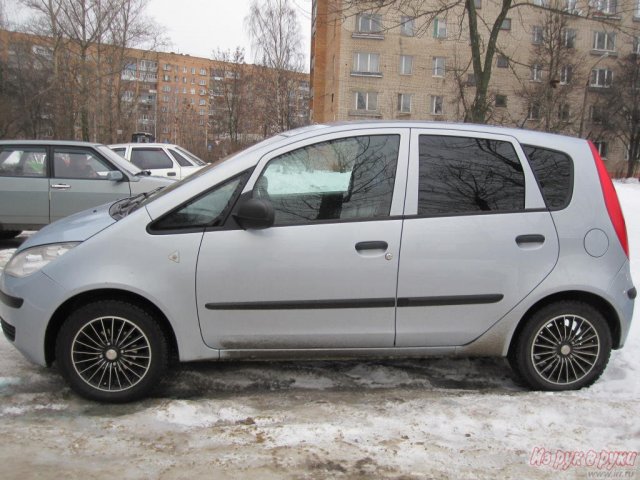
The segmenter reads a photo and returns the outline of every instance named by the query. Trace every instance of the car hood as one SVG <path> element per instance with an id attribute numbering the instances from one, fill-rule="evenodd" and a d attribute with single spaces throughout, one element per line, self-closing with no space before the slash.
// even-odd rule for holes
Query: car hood
<path id="1" fill-rule="evenodd" d="M 61 219 L 51 224 L 46 226 L 39 231 L 28 238 L 25 242 L 21 244 L 17 251 L 21 251 L 31 247 L 48 244 L 67 242 L 80 242 L 84 241 L 116 222 L 109 214 L 109 209 L 112 203 L 108 203 L 103 205 L 86 210 Z"/>

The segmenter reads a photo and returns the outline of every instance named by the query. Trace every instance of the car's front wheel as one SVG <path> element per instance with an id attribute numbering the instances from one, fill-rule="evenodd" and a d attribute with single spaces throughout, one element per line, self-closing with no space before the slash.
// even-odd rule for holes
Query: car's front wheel
<path id="1" fill-rule="evenodd" d="M 599 311 L 590 305 L 579 301 L 560 301 L 543 307 L 531 317 L 519 335 L 509 357 L 512 367 L 531 388 L 539 390 L 551 390 L 555 391 L 579 389 L 591 385 L 600 377 L 608 362 L 612 346 L 611 334 L 605 319 Z"/>
<path id="2" fill-rule="evenodd" d="M 146 396 L 158 383 L 167 365 L 168 359 L 167 343 L 161 328 L 148 311 L 135 304 L 118 300 L 105 300 L 86 304 L 80 307 L 71 314 L 60 329 L 56 345 L 56 359 L 59 369 L 74 391 L 86 398 L 104 402 L 127 402 Z"/>

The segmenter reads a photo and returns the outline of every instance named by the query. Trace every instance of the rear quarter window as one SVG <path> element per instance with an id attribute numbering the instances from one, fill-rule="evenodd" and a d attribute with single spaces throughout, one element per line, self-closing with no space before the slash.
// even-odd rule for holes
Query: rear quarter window
<path id="1" fill-rule="evenodd" d="M 565 208 L 570 202 L 572 196 L 573 186 L 573 162 L 570 156 L 565 153 L 537 146 L 523 145 L 523 149 L 528 159 L 542 193 L 547 208 L 551 210 L 559 210 Z"/>

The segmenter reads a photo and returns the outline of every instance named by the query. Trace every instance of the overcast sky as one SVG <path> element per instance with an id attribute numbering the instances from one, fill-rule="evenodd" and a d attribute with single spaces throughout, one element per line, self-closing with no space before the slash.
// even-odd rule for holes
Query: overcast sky
<path id="1" fill-rule="evenodd" d="M 201 57 L 210 58 L 214 49 L 233 49 L 237 46 L 245 47 L 247 62 L 253 62 L 253 55 L 251 51 L 249 37 L 244 26 L 244 20 L 248 13 L 251 0 L 149 0 L 147 12 L 164 30 L 171 43 L 167 50 Z M 289 0 L 297 10 L 303 42 L 303 50 L 308 64 L 310 39 L 310 22 L 311 0 Z M 21 16 L 15 0 L 0 0 L 5 5 L 10 20 L 16 20 Z"/>

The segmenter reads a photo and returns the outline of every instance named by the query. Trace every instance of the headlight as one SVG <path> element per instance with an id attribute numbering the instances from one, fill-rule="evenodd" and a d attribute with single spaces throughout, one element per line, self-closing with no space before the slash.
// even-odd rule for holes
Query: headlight
<path id="1" fill-rule="evenodd" d="M 20 278 L 30 275 L 40 270 L 48 264 L 66 253 L 81 242 L 69 242 L 67 243 L 51 244 L 30 248 L 20 252 L 12 257 L 6 266 L 4 272 L 9 275 Z"/>

